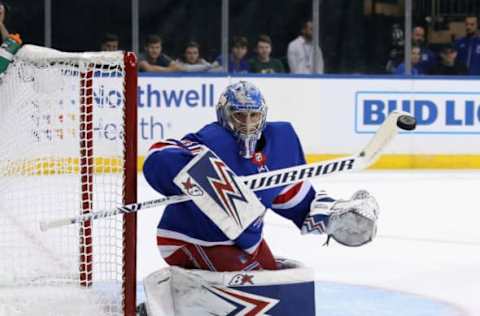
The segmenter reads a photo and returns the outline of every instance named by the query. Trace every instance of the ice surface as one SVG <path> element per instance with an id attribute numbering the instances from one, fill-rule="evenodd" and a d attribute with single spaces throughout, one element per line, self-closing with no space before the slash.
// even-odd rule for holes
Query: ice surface
<path id="1" fill-rule="evenodd" d="M 381 315 L 390 315 L 387 310 L 400 312 L 402 307 L 417 308 L 417 315 L 455 315 L 459 309 L 465 315 L 480 315 L 480 231 L 480 212 L 479 205 L 480 171 L 403 171 L 370 171 L 342 175 L 314 182 L 315 188 L 326 190 L 334 197 L 348 198 L 356 189 L 368 189 L 377 199 L 381 208 L 378 237 L 373 243 L 359 248 L 347 248 L 332 242 L 329 247 L 322 247 L 325 238 L 317 236 L 302 236 L 294 225 L 271 212 L 266 218 L 265 237 L 275 255 L 296 259 L 316 269 L 317 291 L 333 305 L 350 311 L 340 315 L 359 315 L 354 304 L 342 304 L 342 297 L 349 288 L 352 302 L 367 308 L 370 301 L 380 302 L 387 312 Z M 156 248 L 155 227 L 161 215 L 161 209 L 143 210 L 139 214 L 138 249 L 138 277 L 141 278 L 165 265 Z M 159 196 L 139 177 L 139 201 L 152 199 Z M 397 300 L 394 294 L 382 290 L 391 290 L 415 295 L 406 295 L 403 300 Z M 420 300 L 422 296 L 447 304 L 436 305 Z M 345 285 L 365 285 L 369 288 Z"/>

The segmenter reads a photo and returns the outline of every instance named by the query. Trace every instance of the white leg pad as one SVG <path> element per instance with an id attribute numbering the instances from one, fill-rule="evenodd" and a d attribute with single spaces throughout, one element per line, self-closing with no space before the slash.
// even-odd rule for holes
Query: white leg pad
<path id="1" fill-rule="evenodd" d="M 171 290 L 171 285 L 172 281 L 170 268 L 168 267 L 152 273 L 144 278 L 143 282 L 147 312 L 148 315 L 164 316 L 171 315 L 175 315 L 173 296 Z"/>
<path id="2" fill-rule="evenodd" d="M 149 316 L 157 316 L 172 315 L 180 316 L 193 315 L 245 315 L 249 313 L 257 315 L 290 315 L 294 312 L 298 315 L 310 316 L 315 314 L 314 273 L 313 269 L 307 268 L 295 261 L 282 259 L 280 263 L 283 269 L 274 271 L 213 272 L 200 270 L 187 270 L 177 267 L 170 267 L 155 272 L 144 279 L 145 292 L 147 300 L 146 305 Z M 174 314 L 170 313 L 173 308 Z"/>

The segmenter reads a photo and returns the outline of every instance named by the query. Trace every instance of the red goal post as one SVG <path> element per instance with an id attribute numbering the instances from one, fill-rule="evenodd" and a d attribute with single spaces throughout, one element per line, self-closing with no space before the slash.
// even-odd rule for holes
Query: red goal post
<path id="1" fill-rule="evenodd" d="M 100 221 L 89 221 L 70 227 L 44 233 L 38 229 L 38 222 L 63 216 L 87 214 L 98 209 L 110 208 L 136 202 L 137 174 L 137 108 L 136 103 L 137 77 L 136 56 L 129 52 L 67 53 L 26 44 L 17 54 L 14 61 L 0 78 L 0 189 L 0 270 L 2 274 L 0 278 L 0 313 L 49 314 L 56 308 L 56 314 L 81 315 L 135 315 L 136 271 L 136 214 L 119 215 Z M 110 127 L 102 130 L 101 125 Z"/>

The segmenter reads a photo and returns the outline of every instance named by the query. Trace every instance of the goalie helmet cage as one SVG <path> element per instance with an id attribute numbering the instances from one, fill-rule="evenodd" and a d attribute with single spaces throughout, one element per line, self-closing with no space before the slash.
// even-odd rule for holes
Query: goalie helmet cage
<path id="1" fill-rule="evenodd" d="M 135 315 L 136 271 L 136 214 L 125 214 L 68 226 L 40 233 L 39 222 L 88 213 L 98 209 L 108 209 L 136 202 L 137 174 L 137 113 L 136 98 L 137 80 L 136 57 L 132 52 L 67 53 L 26 44 L 16 55 L 14 61 L 0 78 L 0 220 L 0 315 Z"/>

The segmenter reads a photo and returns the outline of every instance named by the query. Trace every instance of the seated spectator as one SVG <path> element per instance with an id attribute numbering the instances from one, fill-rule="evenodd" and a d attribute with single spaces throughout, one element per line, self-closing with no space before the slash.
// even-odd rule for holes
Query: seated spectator
<path id="1" fill-rule="evenodd" d="M 270 57 L 272 49 L 272 41 L 268 35 L 260 35 L 256 42 L 256 52 L 257 56 L 249 60 L 250 71 L 254 73 L 281 73 L 285 72 L 284 66 L 279 59 L 272 58 Z"/>
<path id="2" fill-rule="evenodd" d="M 191 72 L 199 72 L 206 71 L 210 70 L 213 66 L 208 62 L 200 56 L 200 47 L 198 43 L 194 41 L 190 41 L 185 47 L 184 53 L 182 58 L 177 59 L 177 63 L 184 71 Z"/>
<path id="3" fill-rule="evenodd" d="M 172 60 L 172 59 L 162 52 L 162 39 L 157 35 L 149 35 L 147 38 L 144 49 L 145 49 L 145 54 L 141 54 L 139 58 L 139 63 L 138 63 L 140 71 L 157 72 L 172 72 L 184 70 Z"/>
<path id="4" fill-rule="evenodd" d="M 402 28 L 398 23 L 393 23 L 391 31 L 391 47 L 390 47 L 388 59 L 386 64 L 385 69 L 387 73 L 394 73 L 396 69 L 404 60 L 404 43 L 405 45 L 404 36 L 404 32 Z"/>
<path id="5" fill-rule="evenodd" d="M 289 43 L 287 53 L 288 63 L 291 73 L 304 73 L 302 74 L 320 73 L 324 73 L 324 64 L 322 52 L 319 46 L 317 49 L 317 64 L 314 72 L 313 47 L 313 25 L 312 21 L 305 21 L 302 26 L 300 35 L 295 39 Z"/>
<path id="6" fill-rule="evenodd" d="M 427 47 L 425 37 L 425 29 L 421 26 L 415 26 L 412 31 L 412 46 L 418 46 L 420 49 L 420 61 L 418 67 L 423 74 L 428 73 L 432 67 L 434 67 L 437 62 L 437 58 L 434 52 Z"/>
<path id="7" fill-rule="evenodd" d="M 468 70 L 465 64 L 457 59 L 457 52 L 453 44 L 447 44 L 441 49 L 440 54 L 440 63 L 432 68 L 430 74 L 435 75 L 468 75 Z"/>
<path id="8" fill-rule="evenodd" d="M 466 36 L 459 39 L 455 42 L 455 47 L 458 54 L 457 58 L 461 63 L 465 64 L 468 70 L 468 75 L 480 75 L 480 37 L 477 30 L 478 28 L 478 20 L 476 16 L 467 16 L 465 19 L 465 24 Z"/>
<path id="9" fill-rule="evenodd" d="M 9 35 L 9 33 L 4 23 L 5 23 L 6 11 L 5 7 L 0 1 L 0 43 L 4 43 L 3 42 Z"/>
<path id="10" fill-rule="evenodd" d="M 111 33 L 105 33 L 103 37 L 102 38 L 100 47 L 102 52 L 103 51 L 115 51 L 119 50 L 119 39 L 118 35 Z"/>
<path id="11" fill-rule="evenodd" d="M 249 73 L 249 64 L 247 60 L 246 61 L 246 57 L 248 50 L 248 42 L 246 38 L 242 36 L 235 36 L 233 40 L 231 51 L 229 57 L 228 72 L 235 73 Z M 223 64 L 222 56 L 220 56 L 215 60 L 214 65 L 216 71 L 221 70 L 220 68 Z"/>
<path id="12" fill-rule="evenodd" d="M 411 55 L 411 74 L 414 75 L 420 75 L 425 74 L 422 69 L 422 68 L 419 67 L 421 59 L 421 48 L 417 46 L 413 46 L 412 48 Z M 394 71 L 394 74 L 399 75 L 404 75 L 405 73 L 405 63 L 401 63 Z"/>

